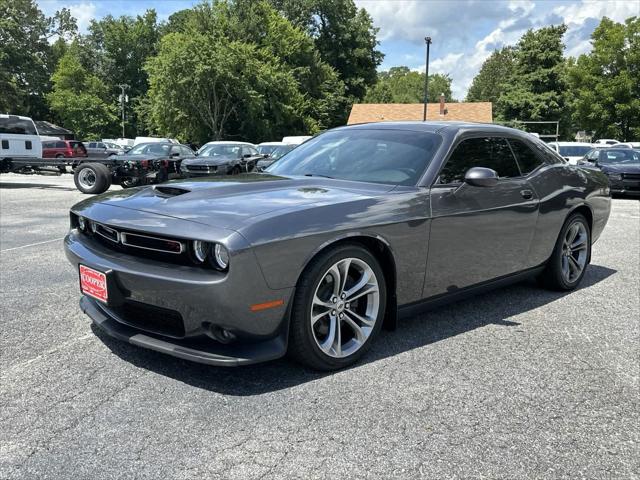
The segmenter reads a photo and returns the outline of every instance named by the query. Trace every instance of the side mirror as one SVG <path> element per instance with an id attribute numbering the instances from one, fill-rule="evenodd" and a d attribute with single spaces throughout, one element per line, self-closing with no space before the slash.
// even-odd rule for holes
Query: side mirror
<path id="1" fill-rule="evenodd" d="M 170 157 L 172 158 L 176 158 L 180 157 L 180 153 L 176 152 L 172 153 L 171 153 Z"/>
<path id="2" fill-rule="evenodd" d="M 491 169 L 482 167 L 474 167 L 465 172 L 465 183 L 473 186 L 480 187 L 488 187 L 495 186 L 498 181 L 498 176 L 497 172 Z"/>
<path id="3" fill-rule="evenodd" d="M 252 154 L 248 153 L 246 154 L 245 155 L 244 153 L 243 158 L 248 158 L 252 157 Z"/>

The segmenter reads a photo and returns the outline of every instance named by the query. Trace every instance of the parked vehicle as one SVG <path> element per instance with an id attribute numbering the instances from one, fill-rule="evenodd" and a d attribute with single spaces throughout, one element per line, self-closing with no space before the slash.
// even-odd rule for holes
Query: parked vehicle
<path id="1" fill-rule="evenodd" d="M 259 144 L 258 144 L 256 148 L 257 148 L 258 152 L 263 155 L 269 155 L 277 148 L 286 144 L 282 142 L 263 142 Z"/>
<path id="2" fill-rule="evenodd" d="M 12 160 L 23 159 L 38 159 L 42 158 L 42 144 L 36 127 L 32 119 L 28 117 L 13 115 L 0 114 L 0 170 L 4 171 L 8 171 Z"/>
<path id="3" fill-rule="evenodd" d="M 312 138 L 312 136 L 285 136 L 287 137 L 283 137 L 282 142 L 286 144 L 290 144 L 299 145 Z"/>
<path id="4" fill-rule="evenodd" d="M 594 143 L 594 145 L 599 145 L 597 146 L 604 145 L 609 146 L 614 145 L 620 143 L 618 140 L 612 139 L 599 139 L 592 143 Z"/>
<path id="5" fill-rule="evenodd" d="M 94 141 L 90 142 L 86 142 L 85 144 L 87 151 L 89 157 L 100 158 L 104 158 L 115 155 L 121 155 L 126 153 L 125 149 L 118 145 L 113 143 L 101 141 Z"/>
<path id="6" fill-rule="evenodd" d="M 574 165 L 587 153 L 593 149 L 592 145 L 588 143 L 574 142 L 549 142 L 548 145 L 556 151 L 571 164 Z"/>
<path id="7" fill-rule="evenodd" d="M 125 138 L 109 139 L 104 138 L 103 137 L 102 142 L 115 144 L 116 145 L 121 148 L 126 152 L 127 151 L 134 146 L 134 139 Z"/>
<path id="8" fill-rule="evenodd" d="M 197 157 L 185 159 L 181 165 L 181 172 L 185 177 L 194 176 L 222 175 L 231 174 L 233 175 L 254 170 L 258 160 L 265 157 L 257 152 L 255 145 L 242 142 L 234 142 L 222 141 L 220 142 L 209 142 L 200 149 Z"/>
<path id="9" fill-rule="evenodd" d="M 140 136 L 135 138 L 133 145 L 134 146 L 138 145 L 142 143 L 170 143 L 179 144 L 178 140 L 168 138 L 152 137 L 144 137 Z"/>
<path id="10" fill-rule="evenodd" d="M 612 148 L 600 149 L 594 149 L 587 154 L 580 163 L 581 165 L 590 166 L 597 168 L 607 175 L 609 182 L 610 192 L 622 195 L 640 195 L 640 151 L 627 148 L 619 148 L 616 146 Z"/>
<path id="11" fill-rule="evenodd" d="M 86 148 L 82 142 L 74 140 L 58 140 L 54 141 L 46 141 L 42 142 L 42 158 L 85 158 L 89 156 Z"/>
<path id="12" fill-rule="evenodd" d="M 135 146 L 125 154 L 112 156 L 100 161 L 78 162 L 74 164 L 74 179 L 76 186 L 81 192 L 93 194 L 105 192 L 113 182 L 125 188 L 149 184 L 160 183 L 180 176 L 180 163 L 184 158 L 195 156 L 194 152 L 187 146 L 173 143 L 146 143 Z"/>
<path id="13" fill-rule="evenodd" d="M 258 171 L 262 171 L 271 165 L 277 160 L 294 149 L 298 145 L 284 144 L 275 149 L 272 153 L 265 158 L 258 160 L 256 168 Z"/>
<path id="14" fill-rule="evenodd" d="M 386 320 L 391 328 L 397 319 L 431 306 L 535 276 L 547 287 L 569 292 L 581 283 L 591 257 L 591 247 L 604 230 L 611 208 L 607 177 L 595 169 L 572 166 L 537 139 L 521 131 L 493 125 L 438 122 L 384 122 L 349 126 L 327 131 L 304 143 L 270 167 L 266 173 L 173 182 L 139 190 L 123 197 L 121 191 L 89 199 L 71 208 L 71 229 L 64 241 L 67 257 L 80 276 L 81 307 L 105 333 L 139 346 L 197 362 L 228 366 L 272 360 L 289 353 L 299 361 L 319 370 L 333 370 L 353 364 L 371 345 Z"/>

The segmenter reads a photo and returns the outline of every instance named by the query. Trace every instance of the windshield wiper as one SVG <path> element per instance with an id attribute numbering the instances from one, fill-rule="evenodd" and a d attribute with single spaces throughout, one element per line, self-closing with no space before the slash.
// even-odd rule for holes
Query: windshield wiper
<path id="1" fill-rule="evenodd" d="M 334 177 L 329 176 L 320 174 L 312 173 L 307 173 L 303 175 L 309 177 L 319 177 L 331 179 L 334 179 Z"/>

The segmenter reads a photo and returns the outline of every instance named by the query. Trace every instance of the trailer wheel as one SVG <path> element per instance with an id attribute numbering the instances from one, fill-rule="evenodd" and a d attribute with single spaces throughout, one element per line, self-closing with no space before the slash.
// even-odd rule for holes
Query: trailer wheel
<path id="1" fill-rule="evenodd" d="M 99 163 L 82 163 L 74 170 L 74 182 L 79 191 L 86 194 L 97 194 L 105 192 L 111 186 L 111 173 L 108 167 Z"/>

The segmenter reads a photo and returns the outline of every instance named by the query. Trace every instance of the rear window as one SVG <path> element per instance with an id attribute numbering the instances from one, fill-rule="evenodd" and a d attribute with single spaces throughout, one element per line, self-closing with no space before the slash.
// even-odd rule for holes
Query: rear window
<path id="1" fill-rule="evenodd" d="M 37 132 L 34 123 L 30 120 L 21 119 L 17 117 L 10 116 L 7 118 L 0 118 L 0 134 L 16 134 L 33 135 L 37 135 Z"/>
<path id="2" fill-rule="evenodd" d="M 563 157 L 582 157 L 591 150 L 591 146 L 558 146 L 559 152 Z"/>

